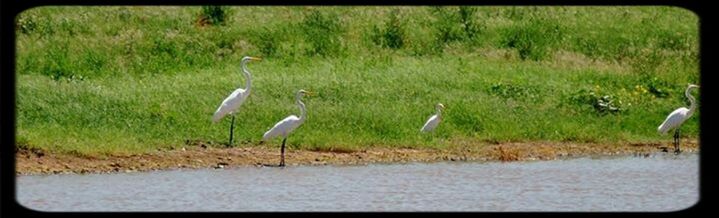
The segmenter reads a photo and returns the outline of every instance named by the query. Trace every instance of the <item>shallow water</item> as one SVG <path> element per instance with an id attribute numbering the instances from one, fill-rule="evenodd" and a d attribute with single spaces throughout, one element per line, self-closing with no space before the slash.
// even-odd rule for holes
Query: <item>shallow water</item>
<path id="1" fill-rule="evenodd" d="M 550 161 L 516 162 L 457 162 L 390 164 L 378 164 L 362 166 L 290 166 L 285 168 L 265 167 L 240 167 L 223 169 L 181 170 L 109 174 L 17 176 L 17 201 L 30 209 L 45 211 L 673 211 L 692 207 L 699 199 L 697 154 L 657 154 L 650 157 L 622 157 L 584 158 Z"/>

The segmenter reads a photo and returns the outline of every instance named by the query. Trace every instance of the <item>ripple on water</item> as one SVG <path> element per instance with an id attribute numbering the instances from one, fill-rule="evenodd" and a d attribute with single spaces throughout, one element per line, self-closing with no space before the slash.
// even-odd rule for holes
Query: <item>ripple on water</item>
<path id="1" fill-rule="evenodd" d="M 459 162 L 384 164 L 357 166 L 306 166 L 279 168 L 269 167 L 240 167 L 225 169 L 179 170 L 108 174 L 17 176 L 17 198 L 19 203 L 31 209 L 46 211 L 674 211 L 690 207 L 698 201 L 698 154 L 669 155 L 658 154 L 647 157 L 633 157 L 584 158 L 549 161 L 511 162 Z"/>

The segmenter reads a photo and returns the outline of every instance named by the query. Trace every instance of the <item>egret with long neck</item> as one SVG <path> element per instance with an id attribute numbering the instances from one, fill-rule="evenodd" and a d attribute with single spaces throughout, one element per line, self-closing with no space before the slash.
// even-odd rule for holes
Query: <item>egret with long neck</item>
<path id="1" fill-rule="evenodd" d="M 250 94 L 252 79 L 251 75 L 249 71 L 246 66 L 249 61 L 257 60 L 258 61 L 262 59 L 260 58 L 246 56 L 241 59 L 241 66 L 243 74 L 246 80 L 245 84 L 245 88 L 238 88 L 231 93 L 227 98 L 225 98 L 214 114 L 212 118 L 213 122 L 217 122 L 224 117 L 229 114 L 232 116 L 228 146 L 232 146 L 233 138 L 234 127 L 235 117 L 235 113 L 244 102 Z"/>
<path id="2" fill-rule="evenodd" d="M 298 106 L 301 112 L 300 116 L 291 115 L 280 121 L 274 125 L 271 129 L 264 133 L 261 143 L 272 139 L 278 136 L 282 136 L 283 138 L 281 149 L 281 160 L 279 166 L 284 167 L 285 166 L 284 155 L 285 146 L 288 135 L 298 127 L 305 121 L 306 117 L 306 111 L 305 104 L 301 101 L 302 97 L 306 94 L 311 96 L 311 93 L 304 90 L 299 90 L 296 94 L 295 99 Z"/>
<path id="3" fill-rule="evenodd" d="M 666 134 L 670 130 L 674 129 L 674 143 L 675 153 L 677 154 L 681 152 L 679 147 L 680 141 L 679 137 L 680 135 L 680 127 L 686 120 L 692 116 L 696 109 L 696 104 L 695 100 L 690 91 L 695 88 L 699 88 L 699 85 L 690 84 L 685 91 L 685 96 L 689 99 L 690 103 L 689 109 L 682 107 L 675 110 L 669 114 L 661 125 L 657 129 L 662 135 Z"/>
<path id="4" fill-rule="evenodd" d="M 423 132 L 429 132 L 434 130 L 438 125 L 442 119 L 442 109 L 444 109 L 444 105 L 440 103 L 439 103 L 435 106 L 436 112 L 436 114 L 430 117 L 423 126 L 420 131 Z"/>

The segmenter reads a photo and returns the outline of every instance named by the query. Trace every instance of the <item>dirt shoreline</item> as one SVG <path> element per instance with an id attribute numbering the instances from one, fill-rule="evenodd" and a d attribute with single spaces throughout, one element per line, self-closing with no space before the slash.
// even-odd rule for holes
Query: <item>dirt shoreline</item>
<path id="1" fill-rule="evenodd" d="M 285 155 L 286 166 L 309 165 L 360 165 L 378 163 L 428 162 L 443 161 L 511 161 L 544 160 L 589 156 L 616 155 L 646 155 L 667 150 L 672 153 L 673 148 L 671 144 L 647 143 L 603 144 L 585 143 L 523 142 L 515 143 L 468 145 L 459 145 L 446 149 L 374 148 L 356 151 L 312 151 L 287 149 Z M 276 166 L 280 159 L 279 148 L 256 146 L 252 147 L 220 148 L 210 147 L 199 144 L 172 150 L 133 155 L 113 155 L 98 157 L 81 156 L 69 154 L 52 153 L 36 149 L 20 149 L 16 151 L 16 175 L 58 174 L 65 173 L 105 173 L 162 170 L 185 168 L 228 168 L 240 166 Z M 681 146 L 683 152 L 695 153 L 699 151 L 699 144 L 697 140 L 683 140 Z"/>

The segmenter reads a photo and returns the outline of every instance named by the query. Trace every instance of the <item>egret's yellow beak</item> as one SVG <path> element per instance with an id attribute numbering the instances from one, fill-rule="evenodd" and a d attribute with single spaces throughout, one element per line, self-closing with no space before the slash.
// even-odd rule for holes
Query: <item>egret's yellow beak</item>
<path id="1" fill-rule="evenodd" d="M 263 58 L 256 57 L 251 57 L 249 58 L 250 60 L 261 61 L 262 59 Z"/>
<path id="2" fill-rule="evenodd" d="M 314 96 L 315 94 L 315 93 L 308 91 L 305 93 L 307 96 Z"/>

